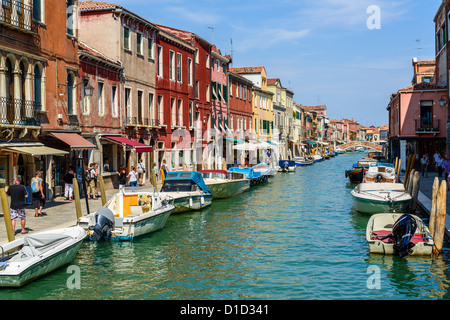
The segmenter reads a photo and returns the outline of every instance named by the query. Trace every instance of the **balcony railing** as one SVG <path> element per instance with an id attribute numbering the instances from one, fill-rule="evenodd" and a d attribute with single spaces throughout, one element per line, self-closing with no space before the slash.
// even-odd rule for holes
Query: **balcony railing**
<path id="1" fill-rule="evenodd" d="M 10 27 L 18 29 L 23 31 L 37 33 L 38 29 L 38 25 L 33 19 L 33 7 L 23 4 L 22 1 L 16 0 L 1 0 L 0 9 L 0 23 L 8 25 Z"/>
<path id="2" fill-rule="evenodd" d="M 415 129 L 416 133 L 420 134 L 421 133 L 439 133 L 440 131 L 440 119 L 432 120 L 431 124 L 430 122 L 423 121 L 420 119 L 416 119 L 415 122 Z"/>
<path id="3" fill-rule="evenodd" d="M 41 104 L 37 102 L 33 101 L 19 99 L 0 97 L 0 125 L 8 125 L 31 126 L 40 126 L 40 121 L 36 118 L 37 111 L 41 110 Z"/>

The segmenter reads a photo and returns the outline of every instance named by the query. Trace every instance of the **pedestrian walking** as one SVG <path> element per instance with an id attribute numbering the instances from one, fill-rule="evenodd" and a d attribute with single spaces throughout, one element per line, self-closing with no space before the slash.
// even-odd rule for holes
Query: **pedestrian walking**
<path id="1" fill-rule="evenodd" d="M 31 183 L 32 203 L 35 210 L 35 217 L 38 217 L 43 216 L 42 211 L 43 208 L 45 204 L 45 196 L 43 190 L 42 181 L 43 183 L 42 176 L 42 172 L 37 170 L 36 175 L 36 176 L 31 179 Z"/>
<path id="2" fill-rule="evenodd" d="M 158 169 L 156 163 L 153 163 L 152 168 L 152 170 L 154 171 L 155 177 L 156 182 L 158 179 Z"/>
<path id="3" fill-rule="evenodd" d="M 68 172 L 67 172 L 63 178 L 63 179 L 65 183 L 65 200 L 73 201 L 73 180 L 75 176 L 73 169 L 73 166 L 69 166 Z"/>
<path id="4" fill-rule="evenodd" d="M 164 158 L 161 165 L 161 170 L 162 170 L 164 174 L 164 179 L 167 175 L 168 169 L 167 163 L 166 165 L 166 161 Z"/>
<path id="5" fill-rule="evenodd" d="M 433 156 L 434 161 L 435 165 L 435 167 L 436 173 L 438 171 L 437 162 L 439 158 L 439 157 L 441 154 L 436 150 L 434 155 Z"/>
<path id="6" fill-rule="evenodd" d="M 25 200 L 28 196 L 25 186 L 21 184 L 22 180 L 21 176 L 17 175 L 14 180 L 14 185 L 11 185 L 6 193 L 7 195 L 11 197 L 10 210 L 11 217 L 12 223 L 12 227 L 15 233 L 15 227 L 17 219 L 20 218 L 21 220 L 21 233 L 24 234 L 28 233 L 28 230 L 25 229 L 26 220 L 25 205 Z"/>
<path id="7" fill-rule="evenodd" d="M 117 173 L 119 177 L 119 190 L 125 187 L 127 181 L 127 177 L 126 170 L 124 166 L 121 166 L 119 173 L 118 171 Z"/>
<path id="8" fill-rule="evenodd" d="M 429 159 L 428 154 L 424 154 L 422 158 L 420 160 L 421 167 L 422 177 L 428 177 L 428 169 Z"/>
<path id="9" fill-rule="evenodd" d="M 439 177 L 442 177 L 443 167 L 442 168 L 444 159 L 443 160 L 442 155 L 439 154 L 438 159 L 437 161 L 436 159 L 436 162 L 438 174 Z"/>
<path id="10" fill-rule="evenodd" d="M 146 171 L 145 170 L 145 164 L 143 163 L 143 159 L 140 159 L 137 165 L 138 178 L 138 182 L 139 186 L 142 186 L 143 178 Z"/>
<path id="11" fill-rule="evenodd" d="M 91 163 L 85 173 L 85 178 L 87 185 L 87 187 L 86 196 L 91 198 L 92 199 L 96 199 L 95 186 L 95 172 L 94 165 L 95 164 Z"/>
<path id="12" fill-rule="evenodd" d="M 138 177 L 138 175 L 137 168 L 133 166 L 131 169 L 131 170 L 127 176 L 129 179 L 129 185 L 133 187 L 137 185 Z"/>

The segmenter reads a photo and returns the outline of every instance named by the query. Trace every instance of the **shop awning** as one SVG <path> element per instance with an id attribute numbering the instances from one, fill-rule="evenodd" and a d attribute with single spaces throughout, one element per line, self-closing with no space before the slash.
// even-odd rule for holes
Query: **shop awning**
<path id="1" fill-rule="evenodd" d="M 69 145 L 71 149 L 75 150 L 86 149 L 96 149 L 96 146 L 84 138 L 80 135 L 76 133 L 56 132 L 51 132 L 51 135 L 62 141 L 68 145 Z"/>
<path id="2" fill-rule="evenodd" d="M 315 145 L 316 143 L 312 141 L 308 140 L 306 142 L 312 145 Z"/>
<path id="3" fill-rule="evenodd" d="M 29 154 L 33 156 L 49 155 L 53 155 L 62 156 L 69 153 L 69 152 L 52 148 L 45 146 L 22 146 L 20 147 L 8 147 L 4 150 L 10 151 Z"/>
<path id="4" fill-rule="evenodd" d="M 102 139 L 105 139 L 110 141 L 113 142 L 127 145 L 136 149 L 136 152 L 139 153 L 152 152 L 152 147 L 136 141 L 120 136 L 102 136 Z"/>

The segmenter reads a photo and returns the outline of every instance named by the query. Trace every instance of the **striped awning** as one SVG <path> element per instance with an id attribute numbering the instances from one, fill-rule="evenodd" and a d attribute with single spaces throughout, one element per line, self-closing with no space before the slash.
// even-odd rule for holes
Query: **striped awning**
<path id="1" fill-rule="evenodd" d="M 17 147 L 9 147 L 5 148 L 6 151 L 10 151 L 14 152 L 21 153 L 29 154 L 33 156 L 49 155 L 53 155 L 62 156 L 69 153 L 69 152 L 44 146 L 19 146 Z"/>

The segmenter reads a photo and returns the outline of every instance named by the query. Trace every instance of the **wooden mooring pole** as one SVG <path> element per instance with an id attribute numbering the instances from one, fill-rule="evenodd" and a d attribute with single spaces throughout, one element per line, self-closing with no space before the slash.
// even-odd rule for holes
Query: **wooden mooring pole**
<path id="1" fill-rule="evenodd" d="M 439 191 L 439 178 L 435 177 L 432 189 L 431 208 L 430 210 L 429 227 L 430 234 L 434 237 L 435 228 L 435 224 L 437 208 L 437 198 Z"/>
<path id="2" fill-rule="evenodd" d="M 80 194 L 80 190 L 77 178 L 73 178 L 73 191 L 75 202 L 76 211 L 77 219 L 78 220 L 82 217 L 81 204 Z"/>
<path id="3" fill-rule="evenodd" d="M 445 227 L 446 210 L 447 190 L 447 183 L 444 179 L 441 183 L 437 196 L 436 201 L 436 209 L 434 215 L 435 215 L 434 220 L 434 234 L 432 234 L 434 241 L 435 245 L 433 248 L 433 253 L 435 256 L 439 255 L 442 251 L 444 237 Z M 431 223 L 431 216 L 430 221 Z"/>
<path id="4" fill-rule="evenodd" d="M 15 237 L 13 227 L 12 229 L 12 224 L 9 205 L 6 193 L 4 188 L 0 188 L 0 194 L 2 209 L 3 214 L 7 233 L 8 240 L 9 242 L 13 241 Z"/>
<path id="5" fill-rule="evenodd" d="M 400 176 L 401 161 L 403 160 L 399 159 L 397 170 L 396 173 L 397 171 L 397 175 L 396 182 L 399 182 Z"/>
<path id="6" fill-rule="evenodd" d="M 411 195 L 412 199 L 411 201 L 410 212 L 411 214 L 415 214 L 417 207 L 418 200 L 418 196 L 420 181 L 420 176 L 419 172 L 415 172 L 412 181 L 412 186 Z"/>
<path id="7" fill-rule="evenodd" d="M 104 180 L 103 181 L 103 176 L 99 175 L 98 174 L 98 179 L 100 190 L 101 198 L 102 202 L 102 206 L 104 206 L 106 204 L 107 200 L 106 196 Z"/>

